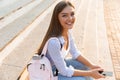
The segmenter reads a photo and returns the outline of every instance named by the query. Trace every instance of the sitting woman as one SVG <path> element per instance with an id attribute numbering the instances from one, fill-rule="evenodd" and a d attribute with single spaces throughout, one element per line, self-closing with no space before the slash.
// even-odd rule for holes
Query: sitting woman
<path id="1" fill-rule="evenodd" d="M 94 77 L 95 79 L 104 78 L 104 76 L 98 72 L 104 70 L 99 66 L 93 64 L 82 55 L 80 51 L 78 51 L 77 47 L 76 47 L 72 37 L 70 33 L 70 29 L 72 29 L 75 22 L 75 8 L 71 2 L 67 1 L 61 1 L 55 6 L 52 17 L 48 30 L 40 48 L 39 48 L 38 52 L 39 56 L 45 44 L 49 39 L 47 50 L 47 54 L 46 55 L 50 61 L 53 69 L 53 74 L 56 70 L 57 68 L 58 72 L 58 80 L 86 80 L 87 77 L 89 79 L 92 80 Z M 71 58 L 67 59 L 66 57 L 68 54 L 69 52 L 72 56 Z M 51 38 L 54 37 L 53 39 Z"/>

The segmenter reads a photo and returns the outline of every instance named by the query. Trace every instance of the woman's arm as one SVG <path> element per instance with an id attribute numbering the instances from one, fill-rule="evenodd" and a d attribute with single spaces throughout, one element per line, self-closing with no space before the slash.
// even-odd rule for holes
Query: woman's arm
<path id="1" fill-rule="evenodd" d="M 51 40 L 49 40 L 48 47 L 48 52 L 50 56 L 54 63 L 54 64 L 60 73 L 65 76 L 70 77 L 73 75 L 74 71 L 74 69 L 67 67 L 66 63 L 65 62 L 63 57 L 62 56 L 63 53 L 61 53 L 61 46 L 59 40 L 56 38 L 51 38 Z"/>
<path id="2" fill-rule="evenodd" d="M 100 74 L 99 75 L 99 71 L 103 71 L 103 69 L 98 66 L 94 65 L 85 58 L 85 57 L 81 55 L 77 57 L 77 60 L 90 68 L 91 69 L 86 71 L 84 70 L 75 70 L 73 76 L 89 76 L 95 78 L 96 79 L 102 78 L 106 77 Z"/>
<path id="3" fill-rule="evenodd" d="M 77 58 L 77 60 L 85 65 L 90 68 L 94 67 L 93 66 L 93 64 L 82 55 L 79 55 Z M 97 68 L 98 68 L 98 67 L 97 66 Z"/>
<path id="4" fill-rule="evenodd" d="M 100 75 L 98 71 L 102 70 L 100 69 L 93 69 L 91 70 L 86 71 L 84 70 L 75 70 L 73 76 L 85 76 L 92 77 L 96 79 L 103 78 L 105 78 L 105 76 L 101 74 Z"/>
<path id="5" fill-rule="evenodd" d="M 84 70 L 77 70 L 75 69 L 73 76 L 88 76 L 92 77 L 96 79 L 100 78 L 104 78 L 104 76 L 98 73 L 100 72 L 97 71 L 103 71 L 103 69 L 102 69 L 98 66 L 94 65 L 88 60 L 83 56 L 82 55 L 81 53 L 77 48 L 71 36 L 70 39 L 70 53 L 71 53 L 73 58 L 78 60 L 79 62 L 84 64 L 85 65 L 91 69 L 86 71 Z"/>

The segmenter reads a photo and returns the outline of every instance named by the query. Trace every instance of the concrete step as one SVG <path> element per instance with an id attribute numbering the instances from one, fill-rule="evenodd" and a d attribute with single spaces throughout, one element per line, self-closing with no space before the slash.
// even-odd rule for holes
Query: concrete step
<path id="1" fill-rule="evenodd" d="M 97 31 L 98 45 L 98 53 L 99 51 L 98 55 L 99 53 L 98 58 L 98 64 L 100 64 L 106 71 L 110 71 L 113 72 L 113 76 L 112 77 L 108 77 L 105 79 L 100 79 L 103 80 L 116 80 L 114 70 L 111 56 L 110 51 L 108 40 L 107 35 L 106 29 L 106 25 L 104 19 L 104 8 L 103 1 L 98 0 L 97 4 L 98 2 L 97 11 Z"/>
<path id="2" fill-rule="evenodd" d="M 88 58 L 91 57 L 90 59 L 91 61 L 95 61 L 96 60 L 96 55 L 97 57 L 96 52 L 98 55 L 97 50 L 97 34 L 96 36 L 97 32 L 96 34 L 97 25 L 96 27 L 97 22 L 96 18 L 97 20 L 96 16 L 97 18 L 96 13 L 96 6 L 97 6 L 96 2 L 97 0 L 96 1 L 90 0 L 90 3 L 89 3 L 87 16 L 85 26 L 84 25 L 85 28 L 83 40 L 83 46 L 84 54 L 87 55 Z M 94 55 L 95 55 L 95 56 L 91 56 L 91 54 Z"/>
<path id="3" fill-rule="evenodd" d="M 43 1 L 41 0 L 37 0 L 35 1 L 19 10 L 12 14 L 7 17 L 1 21 L 0 22 L 1 29 L 0 30 L 0 43 L 1 41 L 0 46 L 0 50 L 1 50 L 9 44 L 9 42 L 11 42 L 16 36 L 20 34 L 20 32 L 21 32 L 36 19 L 39 15 L 43 13 L 43 11 L 49 7 L 55 0 L 50 1 L 50 0 Z M 46 5 L 45 7 L 43 6 Z M 8 32 L 9 30 L 9 34 Z"/>
<path id="4" fill-rule="evenodd" d="M 87 4 L 87 8 L 83 10 L 87 10 L 85 12 L 83 11 L 85 13 L 83 17 L 77 17 L 78 18 L 79 18 L 74 30 L 75 31 L 74 33 L 75 39 L 77 43 L 77 45 L 79 48 L 88 59 L 94 63 L 95 63 L 102 66 L 106 71 L 110 71 L 113 72 L 113 77 L 108 78 L 108 77 L 104 79 L 99 79 L 102 80 L 115 80 L 115 77 L 113 67 L 111 56 L 110 54 L 108 42 L 106 34 L 106 28 L 104 19 L 103 2 L 104 1 L 95 0 L 97 1 L 92 0 L 88 1 L 86 0 L 82 1 L 86 3 L 83 5 Z M 81 46 L 81 44 L 84 46 L 80 47 L 78 46 Z M 79 24 L 80 23 L 84 26 L 82 26 Z M 81 21 L 84 20 L 84 22 Z M 104 57 L 108 56 L 107 57 L 107 58 Z M 80 12 L 79 15 L 80 16 Z M 77 40 L 78 38 L 78 42 Z"/>
<path id="5" fill-rule="evenodd" d="M 74 26 L 72 32 L 74 35 L 76 44 L 80 44 L 80 46 L 78 46 L 79 50 L 81 50 L 82 52 L 83 48 L 82 50 L 83 39 L 85 27 L 84 28 L 86 21 L 86 19 L 88 14 L 88 10 L 89 2 L 91 1 L 86 0 L 82 1 L 84 0 L 81 0 L 81 2 L 77 2 L 79 3 L 75 4 L 79 6 L 75 8 L 77 8 L 76 17 L 75 28 Z M 77 34 L 77 35 L 76 36 L 76 34 Z M 76 39 L 77 39 L 77 40 L 76 41 Z"/>
<path id="6" fill-rule="evenodd" d="M 4 17 L 9 15 L 11 13 L 19 9 L 28 4 L 32 2 L 34 0 L 14 0 L 10 1 L 6 0 L 1 0 L 0 3 L 0 20 L 4 18 Z"/>
<path id="7" fill-rule="evenodd" d="M 41 13 L 41 15 L 39 12 L 39 16 L 34 20 L 33 21 L 30 25 L 26 27 L 27 28 L 18 35 L 20 36 L 18 36 L 8 45 L 0 52 L 1 55 L 0 56 L 1 65 L 0 66 L 0 73 L 1 71 L 0 75 L 0 77 L 1 75 L 0 80 L 17 80 L 18 77 L 21 73 L 33 55 L 39 47 L 44 36 L 47 30 L 50 20 L 51 15 L 51 11 L 57 2 L 61 0 L 48 1 L 50 0 L 46 1 L 39 6 L 39 10 L 41 10 L 41 8 L 42 8 L 46 5 L 50 6 Z M 48 5 L 48 3 L 51 3 L 51 5 Z M 36 12 L 38 10 L 37 8 Z M 31 13 L 33 11 L 32 9 Z M 12 74 L 9 74 L 10 73 Z"/>

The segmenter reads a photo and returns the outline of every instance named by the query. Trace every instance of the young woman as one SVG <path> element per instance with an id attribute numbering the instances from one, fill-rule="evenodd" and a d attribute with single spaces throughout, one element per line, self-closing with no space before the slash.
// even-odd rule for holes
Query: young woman
<path id="1" fill-rule="evenodd" d="M 51 63 L 53 70 L 53 72 L 57 69 L 59 73 L 58 74 L 58 80 L 86 80 L 86 77 L 89 77 L 90 80 L 90 76 L 91 77 L 96 79 L 103 78 L 105 77 L 98 72 L 103 70 L 101 67 L 94 65 L 91 63 L 83 56 L 81 54 L 77 49 L 71 35 L 70 34 L 69 30 L 72 29 L 75 21 L 75 7 L 70 3 L 72 2 L 66 1 L 61 1 L 55 6 L 52 17 L 48 30 L 40 48 L 38 51 L 39 56 L 40 55 L 45 44 L 48 39 L 50 39 L 48 43 L 47 54 L 47 56 Z M 66 57 L 69 52 L 72 56 L 72 58 L 70 59 L 66 59 Z"/>

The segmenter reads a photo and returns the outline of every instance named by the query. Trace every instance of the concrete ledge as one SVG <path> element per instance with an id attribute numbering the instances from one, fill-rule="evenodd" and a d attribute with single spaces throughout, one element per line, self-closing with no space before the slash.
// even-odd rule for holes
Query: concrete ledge
<path id="1" fill-rule="evenodd" d="M 12 77 L 9 80 L 16 80 L 24 68 L 24 65 L 25 67 L 28 61 L 29 61 L 31 57 L 35 52 L 35 51 L 38 47 L 41 44 L 37 44 L 41 42 L 42 38 L 44 35 L 43 36 L 39 36 L 38 34 L 45 33 L 43 29 L 43 27 L 37 26 L 39 23 L 37 21 L 37 25 L 36 25 L 37 27 L 34 26 L 34 29 L 32 24 L 31 26 L 28 27 L 30 28 L 28 28 L 13 41 L 15 42 L 10 43 L 9 46 L 6 47 L 1 53 L 2 65 L 0 67 L 1 68 L 0 71 L 3 70 L 1 71 L 6 73 L 7 74 L 1 73 L 0 74 L 1 77 L 0 78 L 2 80 L 8 80 L 7 78 Z M 11 65 L 14 69 L 10 69 L 10 67 L 10 66 L 4 68 L 4 64 L 9 65 Z M 16 71 L 16 66 L 19 67 L 19 71 Z M 12 76 L 8 74 L 10 72 L 13 71 L 11 72 L 14 72 L 10 74 L 14 74 Z M 39 21 L 41 19 L 40 17 Z M 9 72 L 9 69 L 11 70 Z M 35 25 L 35 23 L 33 24 Z M 32 26 L 32 30 L 31 28 Z M 2 69 L 3 68 L 5 69 Z"/>
<path id="2" fill-rule="evenodd" d="M 88 16 L 86 21 L 85 30 L 83 44 L 83 49 L 85 56 L 94 63 L 95 63 L 103 67 L 105 71 L 109 71 L 113 72 L 113 76 L 112 77 L 108 77 L 104 79 L 99 79 L 102 80 L 115 80 L 114 70 L 113 69 L 113 65 L 109 49 L 109 46 L 107 38 L 106 29 L 105 23 L 104 19 L 103 0 L 99 1 L 101 0 L 95 0 L 97 1 L 91 0 L 89 7 Z M 107 59 L 106 57 L 107 55 Z"/>
<path id="3" fill-rule="evenodd" d="M 41 14 L 54 2 L 54 0 L 50 1 L 50 0 L 43 1 L 41 2 L 40 0 L 38 1 L 32 2 L 36 4 L 32 4 L 32 3 L 26 7 L 21 10 L 21 13 L 19 10 L 18 13 L 12 15 L 3 21 L 2 20 L 0 24 L 2 28 L 1 30 L 0 28 L 0 39 L 1 37 L 0 42 L 1 42 L 0 45 L 0 50 L 1 50 L 11 42 L 15 37 L 19 35 L 20 31 L 21 32 L 29 25 Z M 10 21 L 13 20 L 12 22 Z M 44 6 L 45 5 L 47 6 Z"/>
<path id="4" fill-rule="evenodd" d="M 5 1 L 0 1 L 1 2 L 0 11 L 0 18 L 4 17 L 17 10 L 18 9 L 19 9 L 28 4 L 32 2 L 34 0 L 11 0 L 13 1 L 3 0 Z"/>
<path id="5" fill-rule="evenodd" d="M 19 76 L 19 72 L 20 72 L 22 68 L 17 66 L 10 65 L 6 64 L 2 64 L 1 66 L 0 64 L 0 80 L 17 80 L 17 78 L 15 77 Z"/>
<path id="6" fill-rule="evenodd" d="M 17 80 L 17 79 L 25 67 L 27 63 L 28 63 L 32 56 L 36 51 L 39 47 L 44 36 L 47 30 L 50 20 L 51 15 L 51 11 L 55 5 L 58 1 L 55 1 L 55 4 L 53 0 L 52 2 L 53 4 L 42 13 L 38 18 L 34 20 L 34 22 L 30 25 L 18 36 L 8 45 L 7 46 L 7 47 L 2 50 L 0 54 L 0 59 L 1 63 L 0 70 L 1 71 L 5 73 L 0 73 L 0 80 Z M 4 67 L 5 65 L 9 65 L 10 66 Z M 12 67 L 15 69 L 10 69 L 10 67 Z M 9 73 L 11 72 L 14 72 L 12 73 L 11 74 L 10 76 Z M 18 70 L 16 69 L 17 67 L 18 69 Z"/>

